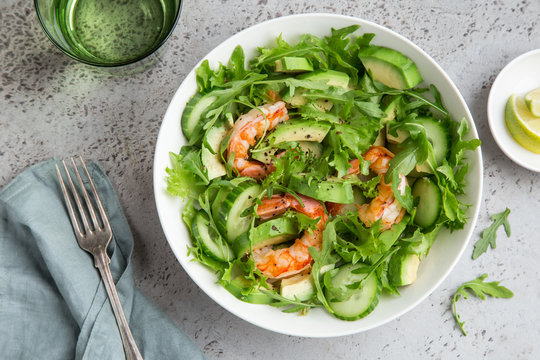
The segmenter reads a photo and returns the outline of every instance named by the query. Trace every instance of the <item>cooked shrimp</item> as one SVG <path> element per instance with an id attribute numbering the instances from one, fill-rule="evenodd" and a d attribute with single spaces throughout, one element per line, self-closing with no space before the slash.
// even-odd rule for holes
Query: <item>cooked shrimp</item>
<path id="1" fill-rule="evenodd" d="M 262 204 L 258 206 L 257 213 L 262 219 L 268 219 L 283 213 L 288 209 L 293 209 L 306 215 L 312 219 L 320 218 L 317 224 L 317 229 L 310 231 L 304 231 L 303 236 L 295 240 L 294 244 L 287 248 L 273 250 L 272 246 L 268 246 L 253 250 L 253 258 L 258 269 L 266 276 L 270 278 L 281 278 L 296 274 L 308 268 L 311 264 L 312 259 L 309 253 L 308 248 L 313 246 L 320 249 L 322 242 L 322 234 L 328 217 L 324 211 L 324 206 L 314 199 L 301 195 L 299 196 L 302 201 L 304 206 L 294 197 L 288 194 L 275 195 L 270 198 L 266 198 L 262 200 Z"/>
<path id="2" fill-rule="evenodd" d="M 395 155 L 387 149 L 383 147 L 379 146 L 372 146 L 363 156 L 364 160 L 368 161 L 371 163 L 369 167 L 371 171 L 372 171 L 378 175 L 384 175 L 388 170 L 390 161 Z"/>
<path id="3" fill-rule="evenodd" d="M 279 101 L 273 104 L 267 104 L 254 109 L 239 117 L 233 126 L 231 135 L 227 150 L 228 159 L 234 154 L 234 161 L 233 166 L 238 172 L 240 176 L 246 176 L 258 179 L 263 178 L 275 168 L 271 165 L 263 164 L 257 161 L 252 161 L 248 160 L 248 151 L 265 132 L 272 129 L 281 122 L 288 120 L 288 115 L 287 110 L 283 101 Z"/>
<path id="4" fill-rule="evenodd" d="M 390 160 L 393 158 L 394 154 L 385 148 L 378 146 L 372 146 L 363 156 L 364 159 L 371 162 L 370 166 L 370 170 L 377 174 L 382 176 L 378 186 L 379 194 L 368 204 L 362 204 L 359 208 L 358 214 L 359 218 L 366 226 L 370 226 L 375 222 L 381 219 L 383 230 L 388 230 L 395 224 L 400 222 L 405 214 L 406 210 L 401 205 L 395 198 L 390 184 L 385 182 L 384 175 L 388 170 Z M 401 180 L 398 188 L 403 195 L 407 184 L 406 178 L 402 173 L 399 176 Z"/>
<path id="5" fill-rule="evenodd" d="M 405 209 L 395 199 L 391 186 L 384 181 L 384 175 L 388 170 L 390 161 L 395 155 L 384 147 L 378 146 L 372 146 L 363 156 L 364 160 L 371 162 L 369 167 L 371 171 L 378 175 L 382 175 L 380 182 L 378 186 L 379 194 L 368 204 L 363 204 L 358 207 L 358 215 L 360 220 L 367 226 L 369 226 L 381 218 L 383 230 L 391 229 L 392 225 L 400 222 L 405 214 Z M 339 214 L 344 205 L 337 203 L 328 202 L 326 205 L 329 212 L 334 216 Z M 359 166 L 360 162 L 357 158 L 350 161 L 350 167 L 348 170 L 348 175 L 359 173 Z M 400 174 L 401 181 L 399 187 L 400 192 L 404 194 L 407 183 L 405 176 Z"/>

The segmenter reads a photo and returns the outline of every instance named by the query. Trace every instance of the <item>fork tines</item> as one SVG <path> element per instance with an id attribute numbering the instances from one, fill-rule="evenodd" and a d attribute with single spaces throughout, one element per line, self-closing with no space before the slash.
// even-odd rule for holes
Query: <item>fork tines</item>
<path id="1" fill-rule="evenodd" d="M 73 156 L 70 158 L 71 164 L 76 178 L 77 186 L 73 180 L 71 173 L 65 160 L 62 160 L 64 171 L 71 191 L 68 190 L 58 164 L 56 166 L 57 174 L 70 217 L 77 237 L 84 237 L 89 234 L 93 234 L 100 231 L 110 232 L 110 225 L 101 201 L 87 167 L 82 157 L 78 156 L 81 166 L 83 170 L 99 212 L 99 216 L 95 209 L 80 172 Z M 77 210 L 73 205 L 72 199 L 76 202 Z M 89 213 L 92 222 L 91 224 L 88 218 Z M 83 224 L 82 229 L 80 223 L 81 219 Z M 84 205 L 80 194 L 80 193 L 84 199 Z"/>

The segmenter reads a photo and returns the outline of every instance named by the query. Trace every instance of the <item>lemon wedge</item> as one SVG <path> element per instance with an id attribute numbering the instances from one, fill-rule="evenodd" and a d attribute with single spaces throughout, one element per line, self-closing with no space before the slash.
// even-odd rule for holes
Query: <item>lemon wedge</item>
<path id="1" fill-rule="evenodd" d="M 536 117 L 540 117 L 540 88 L 536 88 L 538 89 L 533 90 L 526 94 L 524 99 L 527 106 L 532 115 Z"/>
<path id="2" fill-rule="evenodd" d="M 534 116 L 529 110 L 524 99 L 515 95 L 512 95 L 507 102 L 505 112 L 505 119 L 506 125 L 513 138 L 522 146 L 530 151 L 540 154 L 540 118 Z"/>

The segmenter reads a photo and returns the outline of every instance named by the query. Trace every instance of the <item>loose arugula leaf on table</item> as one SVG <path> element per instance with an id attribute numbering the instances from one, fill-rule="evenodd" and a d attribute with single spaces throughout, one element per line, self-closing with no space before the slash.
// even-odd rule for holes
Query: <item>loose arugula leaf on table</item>
<path id="1" fill-rule="evenodd" d="M 496 298 L 513 298 L 513 292 L 504 286 L 499 285 L 499 281 L 495 281 L 487 283 L 483 281 L 489 275 L 484 274 L 476 279 L 465 283 L 458 288 L 454 294 L 452 300 L 452 309 L 455 319 L 464 335 L 468 336 L 463 326 L 465 322 L 461 320 L 460 316 L 457 311 L 456 304 L 460 298 L 467 299 L 470 294 L 474 295 L 482 300 L 486 300 L 486 295 Z"/>
<path id="2" fill-rule="evenodd" d="M 496 249 L 496 235 L 498 228 L 502 225 L 508 238 L 511 234 L 511 229 L 510 224 L 508 220 L 508 216 L 510 213 L 510 209 L 506 208 L 506 210 L 500 213 L 491 216 L 492 224 L 482 232 L 481 237 L 475 244 L 473 253 L 472 258 L 477 259 L 481 255 L 486 252 L 490 245 L 492 249 Z"/>

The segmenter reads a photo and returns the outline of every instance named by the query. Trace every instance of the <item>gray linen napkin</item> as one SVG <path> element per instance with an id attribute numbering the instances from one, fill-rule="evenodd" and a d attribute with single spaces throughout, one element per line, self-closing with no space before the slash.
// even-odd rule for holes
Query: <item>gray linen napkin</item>
<path id="1" fill-rule="evenodd" d="M 91 256 L 78 246 L 66 211 L 54 168 L 55 160 L 50 160 L 27 169 L 0 192 L 0 359 L 124 359 L 124 354 L 120 336 L 104 286 Z M 108 250 L 111 257 L 111 270 L 116 283 L 121 301 L 136 341 L 145 359 L 205 359 L 196 345 L 135 288 L 130 261 L 133 245 L 133 238 L 114 191 L 108 179 L 96 163 L 89 163 L 89 170 L 94 180 L 113 229 L 114 237 Z"/>

